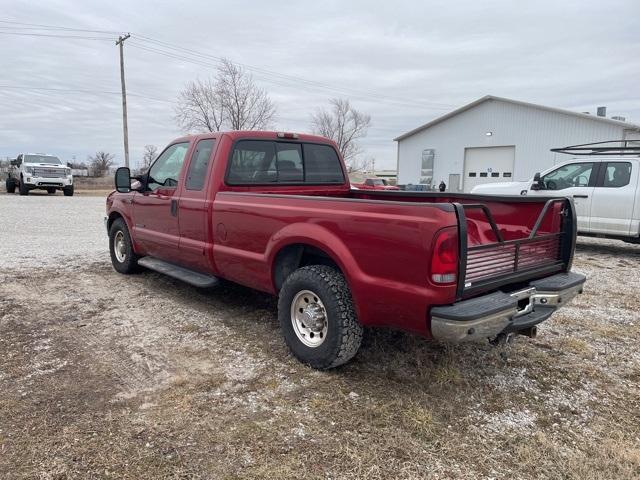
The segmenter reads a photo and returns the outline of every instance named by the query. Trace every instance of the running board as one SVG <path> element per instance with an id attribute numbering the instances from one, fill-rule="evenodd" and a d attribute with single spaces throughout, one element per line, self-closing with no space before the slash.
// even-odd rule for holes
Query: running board
<path id="1" fill-rule="evenodd" d="M 179 266 L 151 256 L 147 256 L 139 259 L 138 264 L 144 267 L 183 281 L 191 285 L 201 288 L 208 288 L 216 286 L 220 283 L 217 277 L 201 273 Z"/>

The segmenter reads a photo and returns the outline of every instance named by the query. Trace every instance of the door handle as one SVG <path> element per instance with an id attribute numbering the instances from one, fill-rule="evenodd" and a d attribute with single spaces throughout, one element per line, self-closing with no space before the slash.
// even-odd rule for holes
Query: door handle
<path id="1" fill-rule="evenodd" d="M 178 201 L 173 199 L 171 201 L 171 215 L 175 217 L 177 216 L 178 212 Z"/>
<path id="2" fill-rule="evenodd" d="M 573 195 L 573 198 L 588 198 L 588 195 Z"/>

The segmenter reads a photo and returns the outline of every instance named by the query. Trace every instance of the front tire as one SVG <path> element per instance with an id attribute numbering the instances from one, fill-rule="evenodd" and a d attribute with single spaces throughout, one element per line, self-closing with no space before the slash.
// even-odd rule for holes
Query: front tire
<path id="1" fill-rule="evenodd" d="M 109 247 L 112 264 L 115 270 L 123 274 L 128 274 L 133 273 L 139 269 L 137 263 L 139 256 L 135 254 L 129 231 L 126 224 L 122 218 L 119 218 L 114 221 L 109 230 Z"/>
<path id="2" fill-rule="evenodd" d="M 64 196 L 73 196 L 74 192 L 74 189 L 73 184 L 72 186 L 63 188 L 63 192 Z"/>
<path id="3" fill-rule="evenodd" d="M 23 181 L 21 181 L 19 187 L 19 195 L 24 196 L 28 195 L 29 193 L 29 188 L 25 185 Z"/>
<path id="4" fill-rule="evenodd" d="M 5 184 L 7 193 L 11 194 L 15 193 L 16 187 L 16 183 L 14 178 L 7 178 Z"/>
<path id="5" fill-rule="evenodd" d="M 314 368 L 323 370 L 333 368 L 348 362 L 355 356 L 361 344 L 363 329 L 356 316 L 349 288 L 343 275 L 333 267 L 321 265 L 312 265 L 300 268 L 291 274 L 285 281 L 280 291 L 278 305 L 278 312 L 281 328 L 285 341 L 295 357 Z"/>
<path id="6" fill-rule="evenodd" d="M 47 193 L 51 195 L 51 194 L 55 194 L 56 193 L 56 189 L 54 188 L 47 188 Z"/>

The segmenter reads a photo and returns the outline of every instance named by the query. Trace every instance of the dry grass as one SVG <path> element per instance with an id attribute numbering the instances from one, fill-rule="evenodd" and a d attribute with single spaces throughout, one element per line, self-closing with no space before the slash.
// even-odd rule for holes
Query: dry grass
<path id="1" fill-rule="evenodd" d="M 233 479 L 398 478 L 640 479 L 640 357 L 637 346 L 640 322 L 638 297 L 640 249 L 612 242 L 581 241 L 574 267 L 592 278 L 584 295 L 543 326 L 537 339 L 521 338 L 506 346 L 472 345 L 448 347 L 392 331 L 368 331 L 361 352 L 351 364 L 332 372 L 315 372 L 291 358 L 280 338 L 273 299 L 239 287 L 227 286 L 212 292 L 200 292 L 152 273 L 123 278 L 101 263 L 76 271 L 6 272 L 0 278 L 0 477 L 56 479 L 87 478 Z M 616 261 L 616 270 L 604 268 Z M 54 304 L 58 314 L 47 313 Z"/>

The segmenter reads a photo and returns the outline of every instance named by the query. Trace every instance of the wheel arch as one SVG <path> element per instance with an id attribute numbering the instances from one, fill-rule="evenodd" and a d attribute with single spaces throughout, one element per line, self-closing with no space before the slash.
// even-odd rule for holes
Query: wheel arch
<path id="1" fill-rule="evenodd" d="M 332 266 L 340 271 L 344 276 L 353 294 L 353 284 L 362 273 L 357 263 L 346 245 L 334 234 L 327 229 L 318 225 L 304 223 L 302 224 L 291 224 L 274 235 L 267 250 L 267 256 L 271 271 L 270 276 L 273 283 L 274 292 L 278 292 L 286 279 L 296 269 L 306 265 L 317 264 Z"/>

